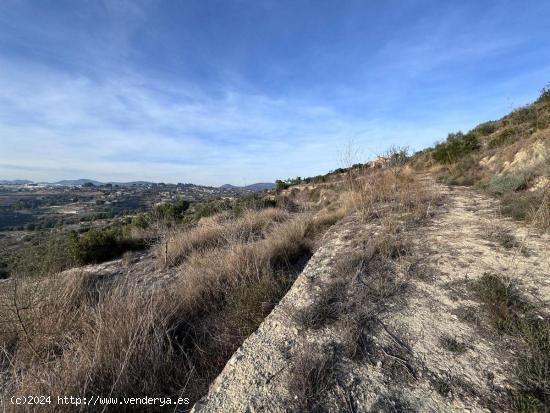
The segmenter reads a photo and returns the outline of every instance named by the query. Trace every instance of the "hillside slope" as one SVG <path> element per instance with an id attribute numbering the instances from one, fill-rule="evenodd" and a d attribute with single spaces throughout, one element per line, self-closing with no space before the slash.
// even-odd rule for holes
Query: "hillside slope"
<path id="1" fill-rule="evenodd" d="M 145 222 L 151 244 L 148 252 L 124 254 L 123 259 L 57 273 L 22 274 L 0 282 L 0 343 L 4 350 L 0 365 L 0 393 L 5 396 L 36 394 L 129 397 L 185 395 L 189 404 L 177 406 L 173 410 L 204 412 L 309 412 L 496 411 L 549 412 L 550 400 L 550 206 L 549 159 L 550 94 L 500 120 L 480 125 L 467 133 L 451 134 L 447 140 L 410 158 L 400 149 L 374 163 L 357 164 L 317 177 L 279 181 L 276 191 L 233 202 L 216 201 L 194 211 L 191 220 L 152 213 Z M 43 411 L 73 411 L 70 405 L 50 405 Z M 90 246 L 101 251 L 110 247 L 99 238 Z M 87 243 L 76 242 L 76 252 L 85 252 Z M 166 411 L 165 406 L 149 406 L 149 411 Z M 98 411 L 87 405 L 81 411 Z M 120 411 L 106 405 L 104 411 Z"/>
<path id="2" fill-rule="evenodd" d="M 409 411 L 544 411 L 549 389 L 528 389 L 523 373 L 540 384 L 548 370 L 548 359 L 536 359 L 541 372 L 523 371 L 528 353 L 524 337 L 497 325 L 512 316 L 494 313 L 483 286 L 492 281 L 506 280 L 508 292 L 517 291 L 516 299 L 532 303 L 533 316 L 547 321 L 550 298 L 550 237 L 535 233 L 500 215 L 496 200 L 463 187 L 451 189 L 438 184 L 435 188 L 445 200 L 432 210 L 431 217 L 420 226 L 412 226 L 400 233 L 400 239 L 407 240 L 407 251 L 392 255 L 392 263 L 382 263 L 372 251 L 373 240 L 380 236 L 381 222 L 364 222 L 356 215 L 347 218 L 333 228 L 285 298 L 233 356 L 204 399 L 194 407 L 194 412 L 301 411 L 382 411 L 386 412 Z M 296 315 L 315 307 L 316 321 L 304 322 L 304 318 Z M 334 285 L 347 292 L 345 296 L 334 295 Z M 349 257 L 362 257 L 349 266 Z M 539 390 L 543 392 L 538 401 L 533 395 Z M 367 309 L 372 310 L 367 318 L 363 314 Z M 383 299 L 383 306 L 376 304 L 377 299 Z M 364 318 L 357 328 L 357 318 Z"/>
<path id="3" fill-rule="evenodd" d="M 483 123 L 466 133 L 451 133 L 446 140 L 415 154 L 413 164 L 419 169 L 428 171 L 442 182 L 452 185 L 467 185 L 481 189 L 501 200 L 503 213 L 518 220 L 534 221 L 535 225 L 543 229 L 550 229 L 550 87 L 545 87 L 536 101 L 530 104 L 516 109 L 500 119 Z M 536 218 L 532 215 L 542 203 L 545 207 Z"/>

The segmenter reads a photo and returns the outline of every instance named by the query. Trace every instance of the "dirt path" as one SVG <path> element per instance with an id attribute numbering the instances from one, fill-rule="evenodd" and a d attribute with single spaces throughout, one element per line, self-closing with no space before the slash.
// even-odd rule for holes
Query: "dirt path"
<path id="1" fill-rule="evenodd" d="M 358 358 L 339 350 L 350 346 L 345 319 L 313 330 L 304 329 L 296 320 L 296 312 L 313 304 L 342 272 L 337 265 L 339 257 L 350 255 L 364 240 L 373 238 L 381 228 L 375 223 L 363 223 L 356 217 L 348 217 L 333 228 L 289 293 L 258 329 L 235 354 L 212 386 L 208 395 L 194 407 L 195 412 L 273 412 L 296 411 L 297 392 L 292 383 L 296 383 L 297 366 L 305 353 L 323 349 L 338 355 L 330 358 L 332 365 L 319 371 L 305 368 L 304 374 L 318 373 L 322 377 L 333 377 L 331 382 L 321 380 L 325 411 L 364 412 L 368 411 L 469 412 L 506 411 L 505 399 L 512 382 L 516 354 L 510 338 L 495 333 L 471 287 L 486 273 L 510 277 L 542 311 L 548 310 L 550 299 L 550 237 L 533 232 L 499 215 L 497 202 L 466 188 L 449 188 L 433 185 L 445 195 L 445 204 L 438 207 L 433 217 L 419 227 L 409 229 L 403 236 L 412 240 L 412 250 L 399 267 L 407 285 L 397 298 L 388 299 L 388 308 L 361 334 L 365 357 Z M 319 396 L 314 387 L 310 392 L 309 397 Z"/>
<path id="2" fill-rule="evenodd" d="M 429 411 L 445 411 L 441 402 L 452 400 L 452 407 L 458 411 L 500 411 L 506 409 L 501 403 L 511 383 L 516 356 L 507 337 L 497 335 L 490 326 L 479 303 L 470 287 L 486 273 L 509 277 L 541 309 L 550 309 L 550 239 L 501 216 L 495 200 L 466 188 L 440 188 L 447 200 L 442 212 L 438 214 L 415 234 L 416 245 L 411 282 L 413 289 L 407 298 L 408 304 L 405 310 L 391 314 L 385 322 L 405 337 L 411 344 L 415 360 L 422 360 L 423 368 L 430 376 L 430 388 L 437 390 L 429 395 L 416 386 L 411 398 Z M 442 401 L 442 393 L 447 395 Z"/>

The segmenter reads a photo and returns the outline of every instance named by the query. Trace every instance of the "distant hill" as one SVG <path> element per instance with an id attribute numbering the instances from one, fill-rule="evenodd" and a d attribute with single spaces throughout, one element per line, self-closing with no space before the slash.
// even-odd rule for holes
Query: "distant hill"
<path id="1" fill-rule="evenodd" d="M 21 180 L 15 179 L 17 180 L 0 180 L 0 185 L 23 185 L 33 183 L 32 181 L 26 180 Z"/>
<path id="2" fill-rule="evenodd" d="M 254 190 L 252 191 L 270 190 L 275 188 L 277 186 L 273 183 L 257 183 L 249 185 L 248 185 L 244 187 L 245 189 Z"/>
<path id="3" fill-rule="evenodd" d="M 83 185 L 87 183 L 91 183 L 98 186 L 103 184 L 102 182 L 94 180 L 88 179 L 77 179 L 73 180 L 63 180 L 55 182 L 52 184 L 60 185 L 64 185 L 69 186 L 73 185 L 75 186 L 79 185 Z"/>
<path id="4" fill-rule="evenodd" d="M 117 182 L 112 181 L 108 182 L 103 182 L 91 179 L 83 178 L 75 179 L 62 180 L 54 182 L 38 182 L 41 184 L 48 184 L 66 186 L 79 186 L 90 183 L 96 186 L 99 186 L 107 184 L 122 186 L 135 186 L 151 184 L 153 182 L 145 181 Z M 272 183 L 255 183 L 244 186 L 238 186 L 227 184 L 220 186 L 219 189 L 232 190 L 237 190 L 260 191 L 274 189 L 276 184 Z M 15 180 L 0 180 L 0 185 L 22 185 L 36 183 L 30 180 L 23 180 L 17 179 Z M 188 185 L 199 186 L 201 185 L 185 184 L 180 185 Z"/>
<path id="5" fill-rule="evenodd" d="M 250 185 L 242 186 L 235 186 L 230 184 L 226 184 L 219 187 L 221 189 L 241 189 L 253 191 L 258 191 L 274 189 L 276 184 L 272 183 L 255 183 Z"/>
<path id="6" fill-rule="evenodd" d="M 107 184 L 122 186 L 126 186 L 145 185 L 151 183 L 147 181 L 142 181 L 120 182 L 102 182 L 90 179 L 78 179 L 74 180 L 63 180 L 52 183 L 57 185 L 74 186 L 83 185 L 89 183 L 94 185 L 99 186 Z"/>

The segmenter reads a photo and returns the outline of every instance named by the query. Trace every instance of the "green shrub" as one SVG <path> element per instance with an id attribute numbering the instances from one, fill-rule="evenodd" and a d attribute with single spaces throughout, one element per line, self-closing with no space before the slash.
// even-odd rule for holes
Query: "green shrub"
<path id="1" fill-rule="evenodd" d="M 68 246 L 70 255 L 80 264 L 98 263 L 107 260 L 112 257 L 117 246 L 118 234 L 112 230 L 100 230 L 93 228 L 80 236 L 73 232 L 68 235 L 69 244 Z"/>
<path id="2" fill-rule="evenodd" d="M 488 121 L 479 125 L 475 128 L 475 131 L 479 133 L 481 136 L 485 136 L 490 134 L 496 131 L 497 127 L 496 126 L 496 122 L 492 121 Z"/>
<path id="3" fill-rule="evenodd" d="M 537 119 L 537 108 L 533 105 L 526 105 L 528 106 L 521 107 L 513 111 L 510 116 L 510 120 L 512 124 L 517 124 L 515 125 L 526 123 L 536 123 Z"/>
<path id="4" fill-rule="evenodd" d="M 149 222 L 146 214 L 140 214 L 132 218 L 131 223 L 134 227 L 141 229 L 147 229 L 149 226 Z"/>
<path id="5" fill-rule="evenodd" d="M 469 186 L 473 186 L 482 179 L 482 169 L 477 158 L 471 154 L 463 157 L 453 167 L 446 171 L 444 176 L 442 176 L 442 181 L 450 185 Z"/>
<path id="6" fill-rule="evenodd" d="M 290 186 L 287 183 L 281 180 L 276 180 L 275 182 L 276 186 L 276 190 L 280 191 L 281 190 L 287 189 Z"/>
<path id="7" fill-rule="evenodd" d="M 446 141 L 443 142 L 436 145 L 432 154 L 433 158 L 440 163 L 453 163 L 468 154 L 479 149 L 480 145 L 479 140 L 473 132 L 470 132 L 465 135 L 461 132 L 449 134 Z"/>
<path id="8" fill-rule="evenodd" d="M 47 275 L 57 273 L 75 265 L 75 261 L 69 253 L 68 248 L 68 241 L 66 237 L 55 234 L 40 234 L 33 238 L 31 244 L 22 247 L 10 260 L 11 276 L 26 276 L 31 277 Z"/>
<path id="9" fill-rule="evenodd" d="M 301 184 L 301 183 L 310 181 L 311 179 L 312 178 L 307 178 L 303 179 L 299 176 L 295 178 L 289 178 L 283 181 L 284 180 L 276 180 L 275 182 L 276 186 L 276 190 L 281 190 L 286 189 L 292 186 Z"/>
<path id="10" fill-rule="evenodd" d="M 79 264 L 85 264 L 98 263 L 115 258 L 130 250 L 135 250 L 143 248 L 143 241 L 131 240 L 124 237 L 121 228 L 117 227 L 115 228 L 98 229 L 92 228 L 79 236 L 76 232 L 72 232 L 67 236 L 68 244 L 67 248 L 70 256 Z"/>
<path id="11" fill-rule="evenodd" d="M 189 209 L 190 203 L 184 199 L 180 199 L 172 203 L 168 202 L 156 206 L 155 210 L 155 214 L 158 218 L 163 219 L 175 220 L 183 218 L 184 213 Z"/>
<path id="12" fill-rule="evenodd" d="M 252 194 L 239 198 L 237 198 L 233 207 L 233 209 L 236 213 L 240 213 L 245 210 L 250 209 L 258 210 L 267 208 L 276 207 L 277 203 L 275 199 L 270 199 L 258 194 Z"/>
<path id="13" fill-rule="evenodd" d="M 516 131 L 514 128 L 506 128 L 500 132 L 493 138 L 488 142 L 488 147 L 492 149 L 498 147 L 509 144 L 515 141 Z"/>
<path id="14" fill-rule="evenodd" d="M 520 190 L 526 188 L 529 177 L 529 173 L 522 172 L 518 173 L 505 175 L 497 175 L 493 176 L 489 184 L 489 190 L 496 194 L 503 194 Z"/>
<path id="15" fill-rule="evenodd" d="M 549 84 L 541 89 L 540 95 L 538 99 L 537 98 L 537 102 L 550 102 L 550 82 Z"/>

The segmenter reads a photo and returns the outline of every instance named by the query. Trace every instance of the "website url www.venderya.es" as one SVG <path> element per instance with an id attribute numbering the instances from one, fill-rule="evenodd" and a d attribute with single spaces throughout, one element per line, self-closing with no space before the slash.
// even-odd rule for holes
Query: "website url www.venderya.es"
<path id="1" fill-rule="evenodd" d="M 50 405 L 54 404 L 61 405 L 69 405 L 78 406 L 87 405 L 89 406 L 94 405 L 98 406 L 113 405 L 157 406 L 167 406 L 188 405 L 191 401 L 186 397 L 179 397 L 175 398 L 169 397 L 104 397 L 98 396 L 86 397 L 64 396 L 50 397 L 52 396 L 15 396 L 10 399 L 11 404 L 16 405 Z"/>

